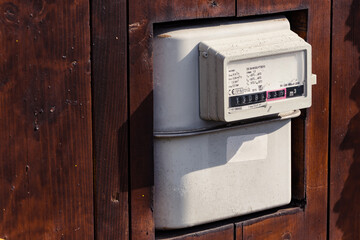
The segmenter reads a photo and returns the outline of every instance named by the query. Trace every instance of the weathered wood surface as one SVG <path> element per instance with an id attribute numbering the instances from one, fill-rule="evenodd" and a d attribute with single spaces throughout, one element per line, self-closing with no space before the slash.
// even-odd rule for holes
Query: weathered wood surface
<path id="1" fill-rule="evenodd" d="M 331 117 L 330 187 L 330 198 L 329 235 L 330 239 L 341 239 L 345 240 L 356 239 L 360 239 L 360 207 L 359 203 L 360 197 L 360 153 L 359 149 L 360 143 L 359 139 L 360 133 L 360 33 L 360 2 L 357 0 L 333 0 L 332 66 Z"/>
<path id="2" fill-rule="evenodd" d="M 129 239 L 128 174 L 128 141 L 127 66 L 127 30 L 126 1 L 94 0 L 92 3 L 92 10 L 91 14 L 92 22 L 92 73 L 94 134 L 95 174 L 95 180 L 96 188 L 95 195 L 95 227 L 96 239 Z"/>
<path id="3" fill-rule="evenodd" d="M 30 1 L 10 0 L 0 2 L 0 151 L 0 238 L 7 239 L 93 239 L 93 169 L 92 146 L 90 46 L 89 11 L 89 2 L 84 0 L 44 1 Z"/>

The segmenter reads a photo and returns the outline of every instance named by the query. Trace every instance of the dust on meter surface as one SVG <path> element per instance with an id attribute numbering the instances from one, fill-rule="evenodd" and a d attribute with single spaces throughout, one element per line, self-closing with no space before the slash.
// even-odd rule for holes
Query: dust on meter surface
<path id="1" fill-rule="evenodd" d="M 200 104 L 200 114 L 202 119 L 228 122 L 275 114 L 292 110 L 306 108 L 311 106 L 311 88 L 312 84 L 311 63 L 311 46 L 296 34 L 290 30 L 290 26 L 286 18 L 281 18 L 277 21 L 283 21 L 282 29 L 259 34 L 241 35 L 234 37 L 202 41 L 199 45 Z"/>

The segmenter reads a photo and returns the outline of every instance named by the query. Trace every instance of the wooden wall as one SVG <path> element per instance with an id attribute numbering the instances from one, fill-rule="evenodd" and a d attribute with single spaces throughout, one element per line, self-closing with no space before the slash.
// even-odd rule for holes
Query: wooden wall
<path id="1" fill-rule="evenodd" d="M 360 2 L 356 0 L 338 0 L 333 2 L 332 60 L 331 118 L 330 171 L 329 231 L 330 239 L 342 239 L 346 240 L 355 239 L 360 239 L 360 206 L 357 201 L 360 199 L 360 153 L 359 149 L 360 143 L 359 137 L 360 133 L 360 29 L 358 25 L 360 22 Z"/>
<path id="2" fill-rule="evenodd" d="M 93 239 L 94 234 L 93 195 L 92 109 L 91 90 L 89 4 L 86 0 L 42 1 L 27 1 L 13 0 L 0 2 L 0 147 L 0 238 L 9 239 Z"/>
<path id="3" fill-rule="evenodd" d="M 93 0 L 91 18 L 92 22 L 92 62 L 93 122 L 95 182 L 95 233 L 96 239 L 127 239 L 129 235 L 129 198 L 128 189 L 129 185 L 128 162 L 128 142 L 129 136 L 127 74 L 127 9 L 125 0 L 114 1 L 110 0 Z"/>
<path id="4" fill-rule="evenodd" d="M 356 25 L 359 21 L 359 2 L 355 0 L 290 0 L 173 0 L 132 1 L 120 0 L 65 0 L 61 1 L 45 0 L 29 1 L 9 0 L 0 2 L 0 219 L 0 239 L 221 239 L 360 239 L 360 215 L 357 205 L 360 168 L 357 146 L 359 125 L 360 34 Z M 153 119 L 152 44 L 154 24 L 192 19 L 225 18 L 241 18 L 255 15 L 283 13 L 295 18 L 293 22 L 303 21 L 297 30 L 313 46 L 313 72 L 318 75 L 317 85 L 313 87 L 313 106 L 303 113 L 294 130 L 302 147 L 294 151 L 295 180 L 292 206 L 275 211 L 269 211 L 179 231 L 167 232 L 155 232 L 153 217 Z"/>

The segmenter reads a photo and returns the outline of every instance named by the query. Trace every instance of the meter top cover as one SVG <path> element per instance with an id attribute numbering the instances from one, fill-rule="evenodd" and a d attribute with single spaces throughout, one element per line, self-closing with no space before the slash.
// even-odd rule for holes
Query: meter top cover
<path id="1" fill-rule="evenodd" d="M 302 108 L 311 107 L 311 46 L 290 29 L 290 25 L 284 25 L 283 29 L 263 33 L 259 32 L 248 35 L 206 41 L 202 41 L 199 45 L 200 104 L 200 115 L 202 119 L 228 122 L 276 114 Z M 286 18 L 280 19 L 287 22 Z"/>

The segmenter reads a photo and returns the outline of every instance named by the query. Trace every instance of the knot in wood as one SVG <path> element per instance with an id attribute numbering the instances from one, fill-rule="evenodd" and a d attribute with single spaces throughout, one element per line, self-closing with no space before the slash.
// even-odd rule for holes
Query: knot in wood
<path id="1" fill-rule="evenodd" d="M 19 9 L 14 3 L 8 2 L 3 4 L 2 3 L 1 9 L 3 10 L 5 19 L 10 22 L 14 22 L 17 23 L 17 21 Z"/>

